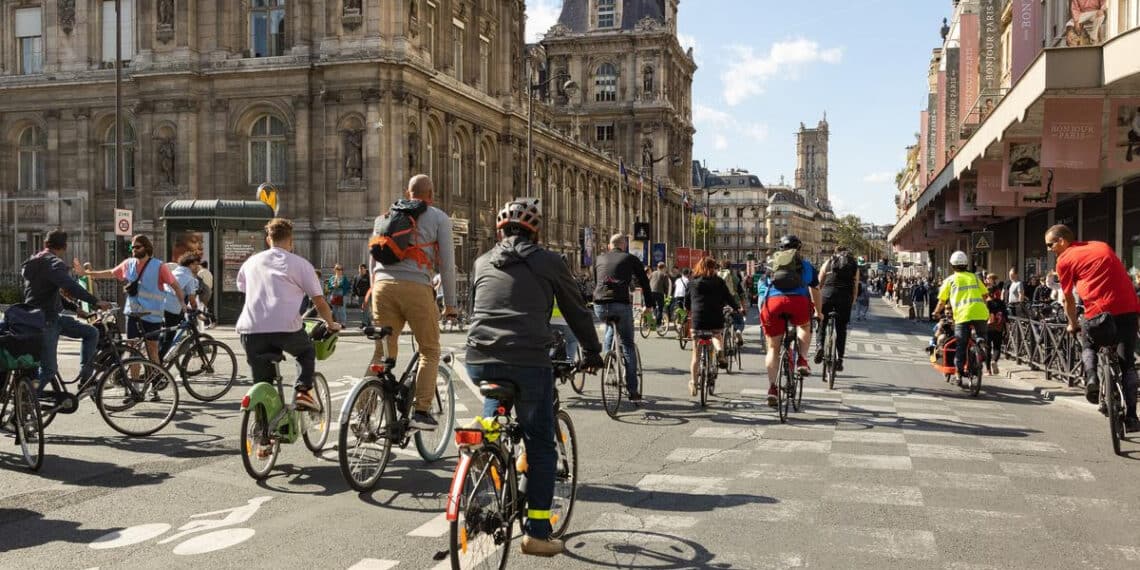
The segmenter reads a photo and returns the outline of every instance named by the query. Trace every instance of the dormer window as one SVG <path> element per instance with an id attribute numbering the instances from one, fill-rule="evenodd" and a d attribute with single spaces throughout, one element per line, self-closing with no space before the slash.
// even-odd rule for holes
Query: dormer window
<path id="1" fill-rule="evenodd" d="M 616 15 L 616 0 L 597 0 L 597 28 L 611 28 L 615 27 Z"/>

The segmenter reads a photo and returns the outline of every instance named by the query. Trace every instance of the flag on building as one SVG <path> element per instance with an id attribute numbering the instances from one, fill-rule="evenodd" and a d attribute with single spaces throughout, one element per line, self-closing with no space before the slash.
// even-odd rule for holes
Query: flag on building
<path id="1" fill-rule="evenodd" d="M 686 192 L 683 197 L 683 209 L 686 211 L 692 211 L 692 204 L 689 196 Z"/>
<path id="2" fill-rule="evenodd" d="M 665 190 L 661 182 L 659 180 L 658 184 L 658 188 L 657 191 L 659 199 L 664 200 L 666 196 Z"/>
<path id="3" fill-rule="evenodd" d="M 627 186 L 629 182 L 628 177 L 628 172 L 624 165 L 624 160 L 619 160 L 619 174 L 623 182 L 624 182 Z"/>
<path id="4" fill-rule="evenodd" d="M 639 186 L 638 188 L 639 192 L 644 192 L 644 178 L 643 173 L 639 172 L 638 178 Z"/>

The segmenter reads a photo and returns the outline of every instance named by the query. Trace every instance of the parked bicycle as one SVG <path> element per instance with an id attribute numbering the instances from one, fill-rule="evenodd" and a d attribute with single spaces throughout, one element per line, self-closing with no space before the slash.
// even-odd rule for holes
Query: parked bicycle
<path id="1" fill-rule="evenodd" d="M 527 466 L 522 428 L 509 413 L 518 388 L 511 382 L 485 382 L 479 387 L 483 396 L 501 402 L 493 418 L 482 418 L 479 427 L 457 428 L 454 435 L 461 454 L 449 490 L 445 516 L 449 524 L 449 555 L 452 569 L 481 568 L 506 568 L 512 542 L 516 535 L 516 521 L 520 530 L 526 510 Z M 577 438 L 570 415 L 561 408 L 558 393 L 554 392 L 555 439 L 557 455 L 554 492 L 551 510 L 552 537 L 557 538 L 565 534 L 572 516 L 576 497 L 578 470 Z"/>
<path id="2" fill-rule="evenodd" d="M 415 383 L 419 368 L 419 353 L 415 351 L 398 381 L 392 372 L 397 362 L 388 356 L 386 338 L 393 334 L 391 327 L 364 327 L 364 333 L 367 338 L 377 341 L 383 352 L 383 362 L 370 367 L 371 374 L 355 385 L 343 403 L 339 418 L 338 462 L 343 476 L 353 489 L 362 492 L 371 490 L 382 475 L 390 461 L 392 444 L 405 449 L 414 434 L 417 451 L 425 461 L 432 462 L 442 457 L 448 445 L 455 419 L 454 372 L 451 368 L 452 356 L 446 353 L 439 364 L 431 410 L 427 411 L 439 423 L 433 431 L 415 430 L 410 424 L 415 402 Z"/>
<path id="3" fill-rule="evenodd" d="M 234 352 L 224 343 L 199 330 L 198 311 L 188 311 L 182 321 L 175 327 L 148 334 L 146 338 L 153 338 L 161 332 L 173 329 L 174 336 L 168 349 L 162 360 L 163 367 L 172 372 L 177 372 L 186 391 L 194 398 L 206 402 L 214 401 L 225 395 L 232 387 L 238 376 L 238 363 Z"/>

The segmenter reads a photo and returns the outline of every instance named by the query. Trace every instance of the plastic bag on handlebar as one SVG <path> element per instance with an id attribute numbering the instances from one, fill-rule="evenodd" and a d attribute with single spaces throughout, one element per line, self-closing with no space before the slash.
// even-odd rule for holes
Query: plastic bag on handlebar
<path id="1" fill-rule="evenodd" d="M 1105 312 L 1089 319 L 1082 319 L 1081 325 L 1084 332 L 1096 346 L 1109 346 L 1114 345 L 1118 342 L 1117 335 L 1117 331 L 1114 318 L 1110 313 Z"/>

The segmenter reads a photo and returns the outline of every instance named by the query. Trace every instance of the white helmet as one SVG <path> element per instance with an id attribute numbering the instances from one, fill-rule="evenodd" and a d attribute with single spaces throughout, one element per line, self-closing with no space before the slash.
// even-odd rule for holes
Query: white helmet
<path id="1" fill-rule="evenodd" d="M 965 266 L 969 264 L 969 258 L 965 252 L 959 250 L 952 253 L 949 261 L 951 266 Z"/>

